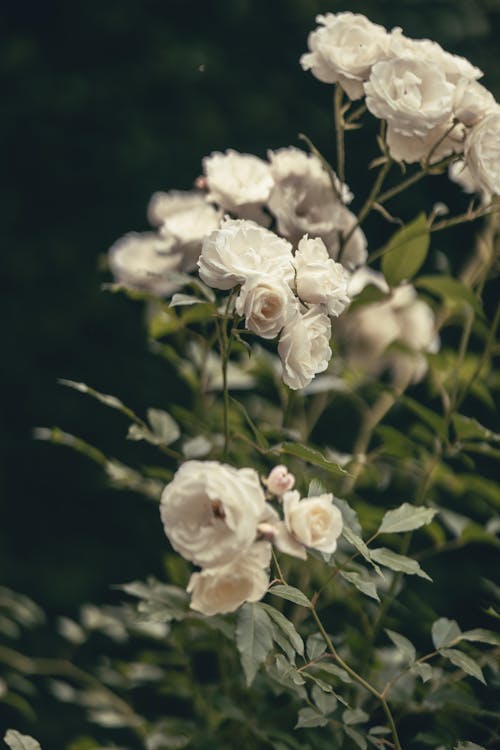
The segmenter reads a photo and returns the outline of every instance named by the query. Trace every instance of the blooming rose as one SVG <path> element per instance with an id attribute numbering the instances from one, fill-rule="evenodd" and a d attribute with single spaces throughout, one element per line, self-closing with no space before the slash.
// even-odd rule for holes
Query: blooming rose
<path id="1" fill-rule="evenodd" d="M 327 83 L 339 83 L 352 100 L 363 97 L 363 81 L 366 81 L 374 64 L 387 56 L 389 45 L 389 36 L 385 28 L 371 22 L 363 15 L 349 12 L 343 12 L 336 14 L 317 15 L 316 20 L 322 26 L 309 34 L 308 45 L 310 52 L 302 55 L 300 62 L 304 70 L 312 69 L 313 74 L 320 80 Z"/>
<path id="2" fill-rule="evenodd" d="M 278 278 L 257 276 L 247 280 L 243 286 L 236 301 L 236 311 L 245 318 L 247 328 L 263 338 L 271 339 L 276 337 L 297 309 L 298 302 L 289 285 L 286 281 Z"/>
<path id="3" fill-rule="evenodd" d="M 216 203 L 224 209 L 242 218 L 251 219 L 261 223 L 266 220 L 261 207 L 267 202 L 273 183 L 268 163 L 253 155 L 240 153 L 234 150 L 228 149 L 225 153 L 215 152 L 203 159 L 203 165 L 208 191 L 207 199 Z"/>
<path id="4" fill-rule="evenodd" d="M 309 239 L 306 235 L 299 243 L 294 259 L 294 263 L 296 270 L 296 282 L 297 294 L 303 302 L 325 305 L 329 315 L 335 317 L 341 314 L 350 301 L 347 290 L 350 275 L 344 267 L 330 258 L 322 239 Z"/>
<path id="5" fill-rule="evenodd" d="M 238 470 L 230 466 L 213 461 L 204 462 L 193 460 L 184 463 L 178 470 L 173 479 L 164 489 L 161 500 L 160 510 L 165 532 L 173 548 L 185 558 L 202 567 L 214 567 L 228 564 L 241 552 L 254 542 L 258 523 L 266 508 L 265 497 L 256 472 L 247 468 Z"/>
<path id="6" fill-rule="evenodd" d="M 168 296 L 181 287 L 171 276 L 180 271 L 182 256 L 174 251 L 175 245 L 175 239 L 170 236 L 160 236 L 152 232 L 137 233 L 131 232 L 115 242 L 108 252 L 109 267 L 117 282 L 130 289 L 149 293 L 158 297 Z"/>
<path id="7" fill-rule="evenodd" d="M 468 79 L 461 79 L 457 85 L 454 94 L 454 99 L 453 110 L 455 117 L 467 127 L 471 127 L 481 120 L 485 115 L 494 110 L 497 105 L 494 97 L 490 91 L 476 81 Z"/>
<path id="8" fill-rule="evenodd" d="M 298 148 L 292 146 L 274 150 L 269 150 L 267 155 L 270 162 L 271 174 L 275 183 L 279 182 L 293 175 L 307 179 L 308 178 L 321 180 L 324 186 L 332 186 L 330 181 L 333 177 L 335 191 L 344 205 L 350 204 L 354 197 L 348 186 L 340 181 L 335 173 L 328 174 L 319 158 L 313 154 L 309 154 Z"/>
<path id="9" fill-rule="evenodd" d="M 377 117 L 386 120 L 393 129 L 404 135 L 427 135 L 430 130 L 450 119 L 452 112 L 452 99 L 454 88 L 441 69 L 423 59 L 417 58 L 394 58 L 389 60 L 379 62 L 374 65 L 369 79 L 364 85 L 366 96 L 366 104 L 369 111 Z"/>
<path id="10" fill-rule="evenodd" d="M 193 574 L 190 579 L 187 590 L 192 596 L 190 605 L 192 609 L 208 616 L 235 611 L 240 605 L 247 601 L 255 602 L 261 599 L 267 591 L 269 583 L 269 576 L 266 570 L 269 566 L 271 557 L 271 545 L 267 542 L 261 541 L 255 543 L 224 566 L 209 568 Z"/>
<path id="11" fill-rule="evenodd" d="M 299 491 L 292 491 L 285 494 L 283 501 L 284 514 L 286 526 L 292 535 L 304 545 L 326 553 L 332 553 L 336 550 L 338 538 L 342 531 L 343 525 L 342 516 L 339 509 L 333 503 L 333 494 L 327 494 L 301 499 Z"/>
<path id="12" fill-rule="evenodd" d="M 429 159 L 432 164 L 453 153 L 461 153 L 464 147 L 465 127 L 459 123 L 453 123 L 453 119 L 435 127 L 424 136 L 415 134 L 407 135 L 401 133 L 390 125 L 387 127 L 386 140 L 391 157 L 397 161 L 403 161 L 407 163 L 412 163 Z"/>
<path id="13" fill-rule="evenodd" d="M 276 465 L 271 471 L 265 480 L 263 480 L 269 492 L 278 496 L 282 495 L 292 489 L 295 483 L 295 478 L 293 474 L 289 472 L 287 467 L 283 465 Z"/>
<path id="14" fill-rule="evenodd" d="M 294 390 L 304 388 L 311 382 L 315 375 L 325 370 L 332 355 L 329 343 L 331 335 L 331 325 L 329 317 L 321 311 L 320 306 L 313 306 L 304 314 L 297 312 L 283 330 L 278 345 L 278 352 L 280 356 L 283 370 L 282 375 L 284 383 Z"/>
<path id="15" fill-rule="evenodd" d="M 205 194 L 199 191 L 171 191 L 153 193 L 148 208 L 148 217 L 151 224 L 160 228 L 160 233 L 175 237 L 176 243 L 176 248 L 182 252 L 182 271 L 192 271 L 195 267 L 200 254 L 202 241 L 209 233 L 218 228 L 222 217 L 222 212 L 206 201 Z"/>
<path id="16" fill-rule="evenodd" d="M 226 290 L 244 282 L 257 274 L 268 275 L 286 280 L 293 280 L 292 251 L 290 243 L 268 230 L 263 228 L 251 221 L 226 219 L 218 230 L 213 231 L 204 241 L 198 263 L 200 276 L 204 282 L 213 287 Z"/>
<path id="17" fill-rule="evenodd" d="M 471 129 L 465 144 L 465 163 L 468 168 L 473 179 L 482 192 L 489 196 L 500 194 L 500 106 L 498 106 Z"/>

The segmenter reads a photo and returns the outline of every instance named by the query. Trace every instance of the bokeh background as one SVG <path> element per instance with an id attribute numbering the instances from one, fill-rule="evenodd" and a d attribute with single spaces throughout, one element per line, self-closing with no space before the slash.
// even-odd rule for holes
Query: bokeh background
<path id="1" fill-rule="evenodd" d="M 230 147 L 264 157 L 267 149 L 298 143 L 297 133 L 306 132 L 328 157 L 333 155 L 330 89 L 302 71 L 298 61 L 317 12 L 358 11 L 389 27 L 401 25 L 409 36 L 434 38 L 450 51 L 465 55 L 486 72 L 484 83 L 500 99 L 500 0 L 375 0 L 371 1 L 265 0 L 51 0 L 2 4 L 0 60 L 3 110 L 0 120 L 4 178 L 2 234 L 1 353 L 0 583 L 32 596 L 50 614 L 75 614 L 82 601 L 108 601 L 110 584 L 161 573 L 165 542 L 156 507 L 130 494 L 109 490 L 100 471 L 82 456 L 32 439 L 33 427 L 57 424 L 116 455 L 127 456 L 126 425 L 121 416 L 57 384 L 58 377 L 80 380 L 121 398 L 141 413 L 148 406 L 162 406 L 184 394 L 148 349 L 143 333 L 141 304 L 100 290 L 107 277 L 100 262 L 108 247 L 126 231 L 147 229 L 145 210 L 150 194 L 157 189 L 189 189 L 200 170 L 203 155 Z M 348 180 L 356 191 L 365 140 L 357 138 L 356 155 L 348 167 Z M 448 240 L 466 249 L 468 235 L 462 231 Z M 439 184 L 429 201 L 440 199 Z"/>

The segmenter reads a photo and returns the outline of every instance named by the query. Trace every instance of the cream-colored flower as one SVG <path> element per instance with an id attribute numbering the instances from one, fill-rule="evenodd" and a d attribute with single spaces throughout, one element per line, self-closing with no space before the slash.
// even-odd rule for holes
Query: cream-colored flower
<path id="1" fill-rule="evenodd" d="M 200 254 L 203 239 L 214 230 L 219 227 L 222 217 L 222 212 L 207 202 L 204 192 L 194 191 L 180 191 L 158 192 L 154 193 L 150 200 L 148 208 L 148 219 L 152 225 L 159 228 L 160 233 L 174 237 L 176 241 L 176 247 L 182 254 L 182 271 L 192 271 L 195 267 Z"/>
<path id="2" fill-rule="evenodd" d="M 287 467 L 283 465 L 276 465 L 270 472 L 266 479 L 263 480 L 265 485 L 270 493 L 275 495 L 280 496 L 292 489 L 295 483 L 295 476 L 291 473 L 289 471 Z"/>
<path id="3" fill-rule="evenodd" d="M 327 553 L 332 553 L 336 550 L 338 538 L 342 532 L 343 526 L 342 516 L 339 509 L 333 503 L 333 494 L 326 494 L 300 499 L 300 492 L 292 491 L 285 494 L 283 501 L 284 514 L 286 527 L 297 540 L 306 546 Z"/>
<path id="4" fill-rule="evenodd" d="M 298 308 L 298 301 L 287 282 L 281 278 L 270 276 L 263 277 L 259 275 L 248 279 L 242 287 L 236 301 L 236 310 L 239 315 L 245 317 L 246 327 L 259 336 L 269 339 L 275 338 L 290 319 Z"/>
<path id="5" fill-rule="evenodd" d="M 109 267 L 117 282 L 125 287 L 135 291 L 146 292 L 159 297 L 169 296 L 181 287 L 179 282 L 175 280 L 175 275 L 181 271 L 182 255 L 175 251 L 175 239 L 171 236 L 161 236 L 152 232 L 137 233 L 131 232 L 119 239 L 109 250 L 108 255 Z"/>
<path id="6" fill-rule="evenodd" d="M 454 94 L 453 112 L 455 117 L 467 127 L 472 127 L 498 106 L 492 93 L 481 84 L 475 80 L 465 79 L 461 79 L 457 84 Z"/>
<path id="7" fill-rule="evenodd" d="M 367 107 L 372 114 L 381 119 L 386 120 L 393 130 L 405 135 L 425 136 L 437 126 L 449 121 L 452 114 L 454 86 L 447 80 L 443 71 L 425 59 L 406 57 L 392 59 L 379 62 L 374 65 L 369 79 L 364 85 Z"/>
<path id="8" fill-rule="evenodd" d="M 481 191 L 487 196 L 500 195 L 500 106 L 497 107 L 476 124 L 469 132 L 465 146 L 465 164 L 468 168 L 473 179 Z"/>
<path id="9" fill-rule="evenodd" d="M 198 263 L 200 278 L 210 286 L 220 289 L 227 290 L 257 275 L 268 275 L 288 281 L 293 279 L 292 250 L 290 243 L 251 221 L 226 219 L 218 230 L 213 231 L 204 241 Z"/>
<path id="10" fill-rule="evenodd" d="M 316 20 L 321 26 L 309 34 L 308 45 L 310 52 L 302 55 L 300 62 L 304 70 L 311 69 L 316 78 L 327 83 L 339 83 L 352 100 L 363 97 L 363 82 L 368 79 L 372 66 L 377 62 L 387 57 L 389 46 L 389 36 L 385 28 L 369 21 L 364 15 L 346 12 L 335 14 L 317 15 Z"/>
<path id="11" fill-rule="evenodd" d="M 313 306 L 304 314 L 298 312 L 285 327 L 282 331 L 278 346 L 278 352 L 281 357 L 283 382 L 294 390 L 304 388 L 311 382 L 315 375 L 327 369 L 332 353 L 330 346 L 331 328 L 330 318 L 322 310 L 320 306 Z"/>
<path id="12" fill-rule="evenodd" d="M 390 124 L 387 128 L 386 141 L 391 157 L 397 161 L 409 163 L 413 163 L 427 160 L 432 164 L 454 153 L 459 154 L 463 152 L 465 139 L 465 127 L 461 124 L 451 120 L 435 127 L 424 136 L 418 135 L 405 135 L 395 129 Z"/>
<path id="13" fill-rule="evenodd" d="M 205 569 L 191 575 L 187 590 L 192 596 L 190 605 L 192 609 L 208 616 L 233 612 L 245 602 L 255 602 L 261 599 L 267 591 L 269 584 L 268 569 L 271 557 L 271 545 L 267 542 L 261 541 L 255 543 L 236 557 L 227 565 Z"/>
<path id="14" fill-rule="evenodd" d="M 173 479 L 164 489 L 161 500 L 160 510 L 165 532 L 173 548 L 185 558 L 202 567 L 208 568 L 226 565 L 254 542 L 258 523 L 265 512 L 266 506 L 265 498 L 257 473 L 251 469 L 238 469 L 213 461 L 194 461 L 186 461 L 178 470 Z"/>
<path id="15" fill-rule="evenodd" d="M 267 202 L 273 183 L 269 166 L 265 161 L 253 155 L 240 153 L 229 148 L 225 153 L 215 152 L 203 159 L 203 167 L 208 189 L 207 199 L 218 204 L 221 208 L 232 213 L 241 218 L 250 219 L 261 223 L 265 222 L 266 218 L 262 211 L 262 206 Z"/>
<path id="16" fill-rule="evenodd" d="M 298 148 L 292 146 L 268 151 L 271 174 L 276 184 L 292 175 L 306 179 L 319 179 L 325 187 L 331 187 L 331 179 L 333 179 L 336 194 L 340 197 L 340 201 L 345 205 L 351 204 L 354 197 L 348 186 L 340 181 L 335 173 L 328 174 L 319 158 L 313 154 L 309 154 Z"/>
<path id="17" fill-rule="evenodd" d="M 346 269 L 339 263 L 331 259 L 321 238 L 309 239 L 307 235 L 300 240 L 294 259 L 294 263 L 296 271 L 296 284 L 297 294 L 303 302 L 324 305 L 329 315 L 337 318 L 343 311 L 350 301 L 347 291 L 350 275 Z"/>

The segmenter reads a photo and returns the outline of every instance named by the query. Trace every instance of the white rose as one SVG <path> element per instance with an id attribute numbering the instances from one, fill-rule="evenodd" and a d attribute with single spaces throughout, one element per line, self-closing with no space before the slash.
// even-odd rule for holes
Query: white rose
<path id="1" fill-rule="evenodd" d="M 450 119 L 452 112 L 452 99 L 454 86 L 448 82 L 443 71 L 431 63 L 419 58 L 395 58 L 377 63 L 373 67 L 370 78 L 364 85 L 366 96 L 366 104 L 369 111 L 378 118 L 386 120 L 393 129 L 405 135 L 427 135 L 430 130 Z"/>
<path id="2" fill-rule="evenodd" d="M 292 489 L 295 483 L 295 478 L 293 474 L 289 472 L 287 467 L 283 465 L 276 465 L 270 472 L 266 479 L 263 480 L 269 492 L 278 496 L 280 496 Z"/>
<path id="3" fill-rule="evenodd" d="M 311 69 L 316 78 L 327 83 L 339 83 L 352 100 L 363 97 L 363 83 L 369 76 L 372 66 L 378 61 L 387 57 L 389 46 L 389 36 L 385 28 L 369 21 L 364 15 L 346 12 L 316 16 L 316 21 L 322 26 L 309 34 L 308 45 L 310 52 L 302 55 L 300 62 L 304 70 Z"/>
<path id="4" fill-rule="evenodd" d="M 245 602 L 255 602 L 261 599 L 267 591 L 269 584 L 269 576 L 267 570 L 269 566 L 271 557 L 271 544 L 262 541 L 255 543 L 226 565 L 219 567 L 209 568 L 193 574 L 190 579 L 187 590 L 192 596 L 190 605 L 192 609 L 208 616 L 232 612 Z"/>
<path id="5" fill-rule="evenodd" d="M 475 80 L 461 79 L 458 83 L 454 95 L 454 100 L 453 109 L 455 117 L 467 127 L 471 127 L 481 120 L 485 115 L 494 110 L 497 105 L 494 97 L 491 92 Z"/>
<path id="6" fill-rule="evenodd" d="M 198 262 L 200 278 L 211 287 L 226 290 L 244 282 L 257 274 L 268 275 L 288 281 L 293 279 L 292 250 L 290 243 L 286 240 L 250 221 L 226 219 L 218 230 L 214 231 L 204 240 L 200 257 Z"/>
<path id="7" fill-rule="evenodd" d="M 284 514 L 286 527 L 297 540 L 306 546 L 327 553 L 332 553 L 336 550 L 338 538 L 342 532 L 343 526 L 342 516 L 339 509 L 333 503 L 333 494 L 327 494 L 301 499 L 298 491 L 293 491 L 285 494 L 283 501 Z"/>
<path id="8" fill-rule="evenodd" d="M 254 542 L 258 523 L 266 508 L 265 497 L 256 472 L 251 469 L 238 469 L 213 461 L 204 462 L 193 460 L 184 463 L 164 490 L 161 499 L 160 510 L 165 532 L 173 548 L 185 558 L 202 567 L 213 567 L 228 564 L 243 550 Z"/>
<path id="9" fill-rule="evenodd" d="M 174 252 L 175 244 L 175 238 L 168 236 L 160 236 L 152 232 L 137 233 L 131 232 L 115 242 L 108 252 L 109 267 L 117 282 L 130 289 L 149 293 L 155 296 L 161 297 L 168 296 L 180 288 L 180 284 L 171 278 L 181 270 L 182 254 Z"/>
<path id="10" fill-rule="evenodd" d="M 425 136 L 417 135 L 405 135 L 395 129 L 390 124 L 387 128 L 386 141 L 391 157 L 397 161 L 409 163 L 427 160 L 432 164 L 453 153 L 460 153 L 464 150 L 465 128 L 458 122 L 453 127 L 453 121 L 451 120 L 432 129 Z"/>
<path id="11" fill-rule="evenodd" d="M 315 375 L 325 370 L 332 355 L 330 347 L 331 325 L 329 317 L 321 311 L 320 306 L 313 306 L 305 314 L 297 313 L 282 331 L 278 346 L 278 352 L 280 356 L 283 370 L 282 375 L 284 383 L 294 390 L 304 388 L 311 382 Z"/>
<path id="12" fill-rule="evenodd" d="M 192 271 L 195 267 L 201 251 L 202 240 L 210 233 L 219 227 L 222 216 L 222 212 L 206 201 L 205 194 L 199 191 L 170 191 L 154 193 L 150 200 L 148 208 L 148 219 L 152 225 L 159 228 L 161 233 L 175 237 L 177 244 L 177 249 L 182 252 L 182 271 Z"/>
<path id="13" fill-rule="evenodd" d="M 489 196 L 500 194 L 500 106 L 498 106 L 487 115 L 470 130 L 465 145 L 465 164 L 468 168 L 473 179 L 482 192 Z"/>
<path id="14" fill-rule="evenodd" d="M 448 170 L 448 176 L 451 181 L 457 184 L 467 193 L 481 192 L 481 189 L 472 175 L 471 171 L 465 164 L 464 159 L 459 159 L 451 163 Z"/>
<path id="15" fill-rule="evenodd" d="M 344 267 L 330 258 L 322 239 L 309 239 L 306 235 L 299 243 L 294 259 L 294 263 L 296 271 L 296 282 L 297 294 L 303 302 L 325 305 L 330 316 L 337 317 L 341 314 L 350 301 L 347 291 L 350 275 Z"/>
<path id="16" fill-rule="evenodd" d="M 207 199 L 216 203 L 224 209 L 242 218 L 251 219 L 260 223 L 265 222 L 266 218 L 262 211 L 262 206 L 267 202 L 273 183 L 269 166 L 265 161 L 253 155 L 240 153 L 229 148 L 225 153 L 215 152 L 203 159 L 203 165 L 208 191 Z"/>
<path id="17" fill-rule="evenodd" d="M 320 180 L 325 187 L 329 187 L 331 178 L 326 171 L 320 159 L 313 154 L 309 154 L 295 147 L 287 147 L 267 152 L 270 163 L 271 174 L 275 183 L 279 182 L 293 175 L 300 177 Z M 335 189 L 344 205 L 350 204 L 354 197 L 348 186 L 340 181 L 335 173 L 332 173 Z"/>
<path id="18" fill-rule="evenodd" d="M 247 280 L 241 289 L 235 305 L 238 314 L 245 317 L 247 328 L 259 336 L 269 339 L 275 338 L 295 312 L 298 307 L 298 302 L 289 285 L 286 281 L 271 276 L 265 277 L 256 276 Z"/>

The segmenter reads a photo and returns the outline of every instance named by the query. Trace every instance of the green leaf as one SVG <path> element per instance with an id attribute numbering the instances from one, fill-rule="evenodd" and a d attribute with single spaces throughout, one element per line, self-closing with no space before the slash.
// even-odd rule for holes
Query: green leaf
<path id="1" fill-rule="evenodd" d="M 286 636 L 297 653 L 302 656 L 304 655 L 304 644 L 302 639 L 292 622 L 291 622 L 279 611 L 271 605 L 264 603 L 260 603 L 255 606 L 263 608 L 280 629 L 281 629 Z"/>
<path id="2" fill-rule="evenodd" d="M 327 684 L 328 691 L 326 692 L 317 684 L 315 684 L 312 689 L 311 694 L 314 702 L 316 706 L 323 715 L 328 715 L 336 710 L 338 703 L 337 699 Z"/>
<path id="3" fill-rule="evenodd" d="M 285 442 L 276 447 L 281 454 L 286 454 L 294 456 L 314 465 L 320 467 L 334 476 L 339 477 L 344 476 L 348 473 L 338 464 L 325 458 L 320 451 L 298 443 L 291 443 Z"/>
<path id="4" fill-rule="evenodd" d="M 411 666 L 411 671 L 417 673 L 424 683 L 432 678 L 433 671 L 431 665 L 424 663 L 417 662 Z"/>
<path id="5" fill-rule="evenodd" d="M 447 437 L 446 423 L 443 418 L 438 415 L 432 410 L 425 407 L 413 399 L 407 396 L 402 396 L 399 401 L 414 413 L 439 436 L 444 439 Z"/>
<path id="6" fill-rule="evenodd" d="M 323 671 L 329 674 L 335 675 L 342 681 L 347 684 L 352 682 L 352 679 L 348 673 L 342 668 L 333 663 L 324 661 L 326 662 L 318 662 L 314 667 Z"/>
<path id="7" fill-rule="evenodd" d="M 272 649 L 273 645 L 272 634 L 272 623 L 266 612 L 261 608 L 257 607 L 250 603 L 246 603 L 240 608 L 236 630 L 236 644 L 241 658 L 241 662 L 245 673 L 247 685 L 251 685 L 258 669 Z"/>
<path id="8" fill-rule="evenodd" d="M 107 406 L 121 412 L 134 421 L 137 419 L 137 418 L 133 411 L 122 403 L 119 399 L 111 395 L 99 392 L 83 383 L 65 379 L 59 379 L 58 383 L 65 386 L 86 394 L 97 400 Z"/>
<path id="9" fill-rule="evenodd" d="M 454 750 L 487 750 L 482 746 L 480 746 L 475 743 L 469 741 L 466 741 L 462 742 L 458 742 L 458 743 L 454 748 Z"/>
<path id="10" fill-rule="evenodd" d="M 174 419 L 166 411 L 153 408 L 147 410 L 148 420 L 154 434 L 160 443 L 168 446 L 180 437 L 180 428 Z"/>
<path id="11" fill-rule="evenodd" d="M 420 276 L 415 282 L 415 287 L 424 289 L 441 298 L 446 303 L 453 307 L 468 305 L 479 314 L 483 314 L 481 302 L 469 288 L 460 281 L 451 277 L 444 275 Z"/>
<path id="12" fill-rule="evenodd" d="M 409 639 L 402 635 L 394 631 L 385 628 L 385 632 L 396 647 L 411 665 L 415 661 L 416 657 L 416 649 Z"/>
<path id="13" fill-rule="evenodd" d="M 199 298 L 193 295 L 182 293 L 177 293 L 173 295 L 169 305 L 170 307 L 183 306 L 188 306 L 198 304 L 206 304 L 206 301 Z"/>
<path id="14" fill-rule="evenodd" d="M 380 601 L 375 584 L 365 576 L 358 572 L 354 571 L 340 571 L 340 575 L 346 580 L 353 585 L 360 591 L 367 596 L 376 600 L 376 601 Z"/>
<path id="15" fill-rule="evenodd" d="M 361 723 L 366 723 L 370 718 L 368 714 L 360 708 L 354 709 L 348 709 L 343 712 L 342 718 L 343 722 L 347 725 L 353 725 Z"/>
<path id="16" fill-rule="evenodd" d="M 150 577 L 146 582 L 136 581 L 114 586 L 115 589 L 120 590 L 139 600 L 138 610 L 144 619 L 155 622 L 167 622 L 173 620 L 182 620 L 189 613 L 189 597 L 184 589 L 173 585 L 161 583 Z"/>
<path id="17" fill-rule="evenodd" d="M 307 638 L 306 645 L 307 656 L 311 661 L 314 660 L 326 652 L 326 645 L 322 636 L 318 633 L 314 633 Z"/>
<path id="18" fill-rule="evenodd" d="M 286 657 L 278 653 L 275 660 L 275 665 L 279 674 L 285 681 L 289 681 L 296 686 L 301 686 L 305 684 L 305 679 L 301 672 L 299 672 L 295 665 L 288 661 Z"/>
<path id="19" fill-rule="evenodd" d="M 440 618 L 433 623 L 431 631 L 433 643 L 436 649 L 439 649 L 455 643 L 457 638 L 461 635 L 461 631 L 456 621 L 445 618 Z"/>
<path id="20" fill-rule="evenodd" d="M 352 312 L 356 309 L 363 306 L 390 299 L 390 293 L 382 291 L 379 287 L 377 287 L 372 284 L 368 284 L 353 300 L 349 306 L 349 312 Z"/>
<path id="21" fill-rule="evenodd" d="M 489 441 L 492 442 L 500 442 L 500 434 L 495 433 L 482 425 L 475 419 L 459 414 L 454 414 L 452 417 L 452 422 L 456 432 L 457 436 L 460 440 L 472 440 L 476 439 Z"/>
<path id="22" fill-rule="evenodd" d="M 41 750 L 41 747 L 38 741 L 27 735 L 22 734 L 15 730 L 9 729 L 4 736 L 4 740 L 11 750 Z"/>
<path id="23" fill-rule="evenodd" d="M 412 278 L 422 266 L 426 258 L 430 243 L 430 233 L 428 228 L 426 215 L 422 212 L 411 222 L 395 232 L 384 249 L 381 266 L 385 277 L 390 286 L 393 287 Z"/>
<path id="24" fill-rule="evenodd" d="M 458 667 L 466 673 L 474 677 L 485 685 L 486 683 L 482 671 L 480 667 L 475 660 L 457 649 L 440 649 L 440 654 L 449 660 L 453 665 Z"/>
<path id="25" fill-rule="evenodd" d="M 269 589 L 268 593 L 275 595 L 304 607 L 310 608 L 310 602 L 304 594 L 298 589 L 294 587 L 282 584 L 276 584 Z"/>
<path id="26" fill-rule="evenodd" d="M 299 710 L 298 715 L 298 719 L 294 729 L 302 728 L 323 727 L 328 723 L 328 719 L 318 711 L 311 707 L 304 707 Z"/>
<path id="27" fill-rule="evenodd" d="M 414 506 L 408 503 L 404 503 L 397 508 L 386 513 L 378 530 L 377 534 L 386 533 L 401 533 L 417 529 L 431 522 L 438 511 L 434 509 Z"/>
<path id="28" fill-rule="evenodd" d="M 383 578 L 383 574 L 372 555 L 371 552 L 363 540 L 348 527 L 344 525 L 342 535 L 361 555 L 361 556 L 373 566 L 378 575 L 379 575 Z"/>
<path id="29" fill-rule="evenodd" d="M 496 646 L 500 645 L 500 636 L 499 634 L 481 628 L 471 630 L 462 632 L 456 642 L 465 641 L 483 643 Z"/>
<path id="30" fill-rule="evenodd" d="M 416 575 L 429 581 L 433 580 L 422 569 L 417 561 L 409 557 L 396 553 L 389 549 L 385 548 L 379 548 L 371 550 L 372 559 L 376 562 L 395 571 L 411 575 Z"/>
<path id="31" fill-rule="evenodd" d="M 349 726 L 345 726 L 344 729 L 345 733 L 350 737 L 360 750 L 367 750 L 367 742 L 365 738 L 361 733 Z"/>

